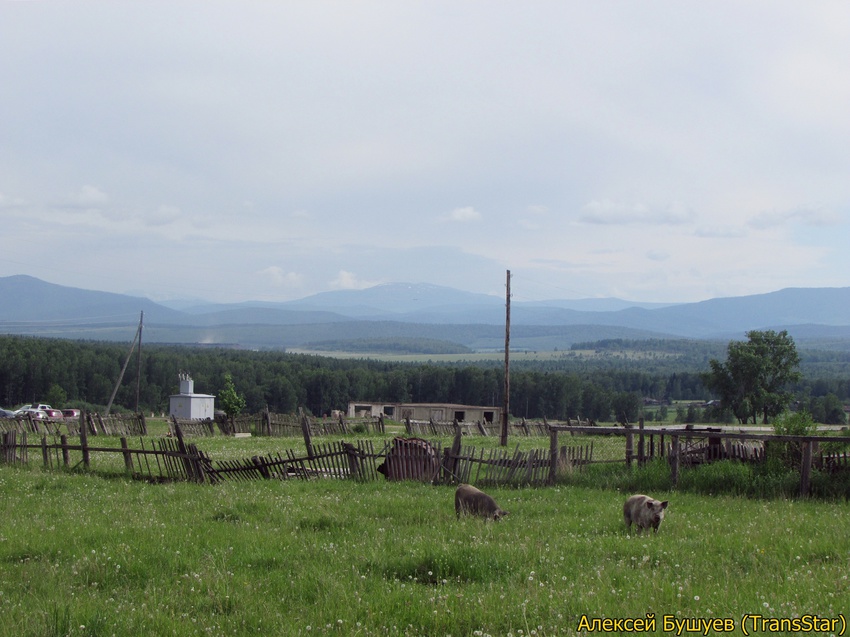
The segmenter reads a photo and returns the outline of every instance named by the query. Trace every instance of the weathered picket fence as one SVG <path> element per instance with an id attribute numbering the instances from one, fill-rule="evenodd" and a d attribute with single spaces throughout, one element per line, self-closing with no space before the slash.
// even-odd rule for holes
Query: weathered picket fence
<path id="1" fill-rule="evenodd" d="M 502 424 L 498 423 L 477 421 L 473 422 L 457 421 L 414 420 L 407 418 L 404 422 L 406 434 L 416 436 L 426 435 L 439 436 L 453 436 L 456 429 L 460 429 L 462 435 L 469 436 L 479 435 L 484 436 L 497 437 L 501 435 Z M 549 424 L 545 418 L 540 421 L 529 421 L 523 418 L 518 422 L 509 425 L 509 436 L 549 436 Z M 578 420 L 573 421 L 569 420 L 559 424 L 581 426 L 590 426 L 591 422 Z"/>
<path id="2" fill-rule="evenodd" d="M 453 445 L 447 448 L 420 438 L 394 438 L 376 452 L 373 441 L 313 443 L 310 423 L 301 418 L 306 451 L 297 453 L 293 451 L 238 460 L 214 460 L 194 444 L 188 444 L 180 421 L 173 421 L 171 437 L 146 440 L 140 436 L 138 446 L 131 448 L 127 436 L 120 437 L 120 448 L 89 444 L 89 426 L 80 427 L 77 441 L 70 442 L 67 434 L 56 435 L 9 428 L 0 435 L 0 462 L 7 464 L 29 464 L 31 451 L 40 450 L 45 467 L 91 469 L 93 453 L 100 458 L 119 457 L 118 463 L 103 461 L 110 471 L 121 471 L 141 480 L 187 480 L 204 483 L 268 479 L 315 479 L 319 478 L 419 480 L 437 483 L 471 482 L 481 484 L 539 485 L 555 482 L 564 472 L 599 462 L 644 463 L 661 456 L 670 464 L 672 483 L 676 485 L 681 468 L 725 458 L 760 463 L 770 451 L 770 443 L 792 443 L 799 452 L 801 494 L 809 494 L 812 467 L 827 472 L 850 471 L 850 437 L 814 436 L 781 436 L 757 433 L 733 433 L 716 428 L 660 429 L 625 427 L 581 427 L 570 425 L 548 424 L 550 439 L 549 449 L 511 450 L 504 448 L 478 449 L 463 445 L 464 429 L 454 423 Z M 565 433 L 599 442 L 620 438 L 624 457 L 596 456 L 596 442 L 559 446 L 559 435 Z M 41 437 L 36 445 L 27 443 L 30 436 Z M 210 423 L 194 423 L 208 431 Z M 818 447 L 829 442 L 828 451 Z"/>
<path id="3" fill-rule="evenodd" d="M 290 450 L 280 453 L 234 460 L 214 460 L 196 445 L 187 442 L 178 423 L 173 437 L 147 439 L 139 438 L 132 448 L 127 437 L 120 437 L 120 447 L 90 445 L 86 431 L 76 440 L 64 434 L 57 437 L 44 435 L 34 444 L 28 443 L 28 432 L 6 431 L 0 437 L 0 462 L 7 464 L 29 464 L 31 450 L 40 451 L 44 466 L 49 469 L 93 469 L 93 457 L 97 457 L 99 467 L 109 466 L 108 471 L 125 473 L 137 479 L 152 481 L 190 481 L 214 484 L 226 481 L 234 481 L 338 478 L 363 481 L 378 480 L 417 480 L 435 483 L 477 482 L 483 484 L 544 484 L 550 480 L 551 458 L 547 450 L 511 451 L 503 449 L 480 450 L 470 447 L 441 448 L 438 443 L 416 438 L 396 438 L 383 444 L 376 450 L 374 441 L 312 443 L 308 451 L 299 453 Z M 558 456 L 558 462 L 577 464 L 591 462 L 591 447 L 563 447 Z"/>
<path id="4" fill-rule="evenodd" d="M 89 435 L 106 435 L 110 436 L 123 435 L 140 436 L 147 435 L 147 426 L 145 417 L 143 413 L 127 414 L 112 414 L 104 416 L 95 412 L 81 412 L 80 418 L 36 419 L 29 413 L 22 414 L 14 418 L 6 418 L 0 419 L 0 432 L 13 431 L 56 436 L 66 433 L 72 435 L 78 435 L 84 427 Z"/>
<path id="5" fill-rule="evenodd" d="M 833 472 L 850 468 L 847 451 L 827 452 L 820 451 L 819 445 L 823 443 L 845 447 L 850 446 L 850 437 L 824 436 L 800 436 L 724 431 L 720 428 L 706 427 L 667 428 L 655 429 L 645 428 L 642 420 L 637 427 L 580 427 L 561 425 L 550 425 L 550 449 L 557 449 L 559 433 L 564 433 L 603 436 L 623 436 L 625 440 L 625 463 L 630 466 L 634 462 L 641 465 L 657 456 L 665 457 L 670 466 L 672 485 L 677 485 L 681 468 L 726 459 L 753 462 L 763 462 L 768 454 L 769 444 L 782 443 L 793 443 L 799 450 L 800 495 L 808 495 L 811 490 L 811 472 L 813 468 Z M 556 475 L 557 469 L 553 463 L 552 476 Z"/>
<path id="6" fill-rule="evenodd" d="M 336 435 L 349 435 L 355 433 L 385 433 L 384 416 L 350 418 L 340 415 L 335 417 L 317 418 L 309 416 L 301 410 L 296 414 L 279 414 L 265 410 L 257 414 L 237 416 L 231 419 L 225 416 L 217 416 L 215 420 L 193 421 L 171 417 L 170 423 L 180 423 L 185 435 L 215 435 L 217 429 L 223 435 L 248 434 L 258 436 L 283 437 L 297 437 L 303 435 L 306 427 L 313 436 Z"/>

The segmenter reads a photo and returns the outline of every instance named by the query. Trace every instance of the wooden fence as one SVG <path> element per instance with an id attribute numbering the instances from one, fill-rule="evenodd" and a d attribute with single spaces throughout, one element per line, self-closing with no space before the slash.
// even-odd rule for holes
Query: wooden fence
<path id="1" fill-rule="evenodd" d="M 486 422 L 437 421 L 432 419 L 428 421 L 414 420 L 408 418 L 404 420 L 406 434 L 414 436 L 428 435 L 439 436 L 453 436 L 457 427 L 463 435 L 470 436 L 476 435 L 497 437 L 501 435 L 501 423 Z M 541 421 L 528 421 L 523 418 L 520 422 L 509 425 L 509 436 L 549 436 L 549 424 L 545 418 Z M 573 421 L 569 420 L 562 424 L 580 426 L 590 426 L 590 422 L 578 420 Z"/>
<path id="2" fill-rule="evenodd" d="M 763 462 L 773 443 L 793 443 L 800 456 L 800 494 L 809 494 L 812 467 L 827 472 L 850 471 L 850 437 L 798 436 L 724 432 L 719 429 L 657 429 L 625 427 L 588 427 L 548 424 L 550 449 L 514 450 L 500 448 L 484 450 L 462 445 L 464 430 L 455 424 L 453 446 L 442 448 L 438 442 L 396 437 L 376 452 L 373 441 L 312 443 L 312 428 L 301 422 L 307 452 L 297 453 L 293 451 L 238 460 L 213 460 L 195 445 L 187 443 L 180 421 L 172 422 L 172 437 L 146 440 L 140 436 L 138 447 L 130 448 L 127 436 L 120 437 L 120 448 L 89 444 L 89 426 L 80 426 L 79 441 L 72 444 L 67 434 L 56 435 L 10 428 L 0 434 L 0 462 L 7 464 L 29 464 L 31 452 L 39 452 L 46 468 L 91 469 L 93 453 L 99 458 L 115 458 L 119 461 L 98 460 L 102 465 L 146 481 L 185 480 L 211 484 L 230 480 L 343 478 L 361 480 L 392 479 L 416 479 L 439 483 L 457 483 L 537 485 L 554 483 L 563 472 L 598 462 L 644 463 L 662 456 L 670 464 L 672 481 L 675 486 L 682 468 L 722 459 Z M 618 460 L 595 457 L 596 442 L 559 447 L 559 434 L 588 436 L 621 437 L 625 453 Z M 824 442 L 845 450 L 830 452 L 819 449 Z M 208 430 L 211 423 L 200 421 L 194 424 Z M 27 443 L 30 436 L 41 437 L 37 444 Z"/>
<path id="3" fill-rule="evenodd" d="M 0 419 L 0 433 L 14 431 L 20 433 L 51 434 L 58 434 L 61 426 L 65 422 L 64 419 L 40 419 L 32 418 L 31 414 L 27 413 L 13 418 L 4 418 Z"/>
<path id="4" fill-rule="evenodd" d="M 180 424 L 175 423 L 173 437 L 147 439 L 139 438 L 137 446 L 131 447 L 127 437 L 120 437 L 120 447 L 92 446 L 85 432 L 76 440 L 69 440 L 69 435 L 52 436 L 42 435 L 36 444 L 29 443 L 30 432 L 4 431 L 0 437 L 0 464 L 29 464 L 31 451 L 39 452 L 46 469 L 92 469 L 95 463 L 100 471 L 122 472 L 137 479 L 152 481 L 190 481 L 213 484 L 230 481 L 342 478 L 363 481 L 390 479 L 412 479 L 438 483 L 474 482 L 484 484 L 542 485 L 550 481 L 551 458 L 548 450 L 510 451 L 501 448 L 485 450 L 455 445 L 451 448 L 441 448 L 438 443 L 421 440 L 428 453 L 430 472 L 422 472 L 422 447 L 393 444 L 400 439 L 388 441 L 376 450 L 374 441 L 312 443 L 308 453 L 297 453 L 291 450 L 276 454 L 235 460 L 214 460 L 195 444 L 187 443 Z M 557 462 L 579 464 L 591 462 L 592 447 L 562 447 L 556 458 Z M 381 469 L 389 460 L 398 468 L 390 475 Z"/>
<path id="5" fill-rule="evenodd" d="M 89 435 L 107 435 L 112 436 L 121 435 L 142 436 L 147 435 L 147 426 L 144 414 L 114 414 L 103 416 L 98 413 L 86 412 L 81 412 L 80 418 L 35 419 L 28 413 L 12 418 L 0 419 L 0 432 L 15 431 L 21 433 L 28 433 L 52 435 L 58 436 L 64 433 L 71 435 L 79 435 L 83 427 Z"/>
<path id="6" fill-rule="evenodd" d="M 550 425 L 550 449 L 557 448 L 559 433 L 612 436 L 621 436 L 625 438 L 625 463 L 630 467 L 634 461 L 641 465 L 657 456 L 666 457 L 671 469 L 671 481 L 676 486 L 681 468 L 724 459 L 751 462 L 763 462 L 769 452 L 769 445 L 779 443 L 792 443 L 799 451 L 800 495 L 809 495 L 812 468 L 833 472 L 841 471 L 850 468 L 850 453 L 845 449 L 850 443 L 850 437 L 781 435 L 757 433 L 734 433 L 711 427 L 702 428 L 648 429 L 641 420 L 638 427 L 580 427 L 560 425 Z M 822 452 L 819 447 L 822 442 L 845 447 L 844 451 L 832 452 Z M 551 475 L 557 475 L 557 468 L 553 464 Z"/>
<path id="7" fill-rule="evenodd" d="M 257 414 L 240 416 L 230 419 L 225 416 L 218 416 L 214 419 L 196 420 L 170 418 L 170 424 L 173 435 L 173 424 L 180 424 L 184 435 L 197 436 L 211 436 L 219 432 L 224 435 L 247 435 L 282 437 L 297 437 L 303 435 L 306 427 L 312 436 L 339 435 L 347 435 L 355 433 L 367 433 L 371 432 L 384 433 L 385 429 L 384 416 L 370 417 L 347 418 L 341 415 L 333 418 L 313 418 L 301 411 L 297 414 L 276 414 L 266 410 Z"/>

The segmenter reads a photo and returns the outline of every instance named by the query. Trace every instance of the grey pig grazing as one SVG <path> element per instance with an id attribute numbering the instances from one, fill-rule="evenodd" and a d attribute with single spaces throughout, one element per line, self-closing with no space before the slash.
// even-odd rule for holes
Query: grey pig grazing
<path id="1" fill-rule="evenodd" d="M 629 497 L 625 502 L 623 511 L 625 523 L 629 530 L 634 521 L 639 533 L 644 529 L 648 529 L 652 527 L 656 533 L 664 517 L 666 509 L 668 505 L 668 501 L 659 501 L 648 496 L 639 494 Z"/>
<path id="2" fill-rule="evenodd" d="M 461 513 L 468 513 L 480 516 L 497 521 L 502 517 L 509 513 L 502 510 L 491 496 L 468 484 L 462 484 L 458 486 L 455 495 L 455 506 L 457 518 L 460 518 Z"/>

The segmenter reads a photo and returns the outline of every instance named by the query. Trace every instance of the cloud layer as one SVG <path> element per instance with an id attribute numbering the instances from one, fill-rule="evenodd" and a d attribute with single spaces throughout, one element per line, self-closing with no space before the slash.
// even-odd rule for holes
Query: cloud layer
<path id="1" fill-rule="evenodd" d="M 622 3 L 287 3 L 154 0 L 142 3 L 0 3 L 0 216 L 7 239 L 0 260 L 0 276 L 24 273 L 65 285 L 146 294 L 153 298 L 201 297 L 217 301 L 286 300 L 332 289 L 352 289 L 390 281 L 426 282 L 502 295 L 506 268 L 513 272 L 517 299 L 612 296 L 649 301 L 685 301 L 770 291 L 784 287 L 850 286 L 850 252 L 846 247 L 850 209 L 850 6 L 843 2 Z"/>

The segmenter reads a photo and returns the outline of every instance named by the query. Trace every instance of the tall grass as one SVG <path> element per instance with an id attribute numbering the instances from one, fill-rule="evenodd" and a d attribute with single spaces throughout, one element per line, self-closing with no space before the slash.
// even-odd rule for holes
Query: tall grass
<path id="1" fill-rule="evenodd" d="M 744 612 L 784 618 L 809 613 L 832 617 L 850 610 L 850 506 L 846 501 L 768 500 L 664 491 L 651 493 L 672 502 L 658 535 L 629 536 L 622 521 L 623 490 L 574 486 L 489 490 L 510 516 L 498 523 L 454 516 L 452 488 L 409 483 L 360 483 L 338 480 L 237 483 L 220 485 L 158 484 L 2 466 L 0 470 L 0 637 L 56 635 L 479 635 L 575 634 L 581 617 L 642 617 L 655 612 L 659 633 L 663 614 L 684 618 L 730 617 L 739 622 Z"/>
<path id="2" fill-rule="evenodd" d="M 798 468 L 789 466 L 776 457 L 761 463 L 746 463 L 735 460 L 726 460 L 680 469 L 677 491 L 713 495 L 721 494 L 754 498 L 799 498 L 801 476 Z M 628 467 L 624 464 L 592 464 L 580 470 L 567 470 L 560 475 L 559 481 L 569 485 L 633 491 L 673 490 L 670 467 L 665 459 L 656 459 L 641 467 Z M 812 470 L 810 480 L 811 497 L 822 500 L 850 500 L 850 475 L 846 471 L 835 473 Z"/>

